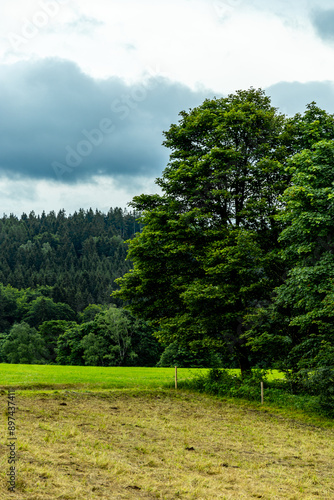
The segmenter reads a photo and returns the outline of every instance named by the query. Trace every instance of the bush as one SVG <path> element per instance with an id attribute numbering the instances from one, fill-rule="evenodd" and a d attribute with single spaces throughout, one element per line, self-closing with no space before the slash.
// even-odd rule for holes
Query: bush
<path id="1" fill-rule="evenodd" d="M 291 388 L 295 394 L 315 396 L 318 400 L 319 411 L 325 415 L 330 417 L 334 417 L 334 347 L 332 343 L 324 340 L 316 339 L 318 343 L 315 348 L 312 348 L 304 357 L 299 360 L 295 371 L 287 374 L 287 378 Z M 314 347 L 316 340 L 312 339 L 309 341 L 305 341 L 303 345 L 310 345 Z"/>
<path id="2" fill-rule="evenodd" d="M 323 366 L 316 369 L 305 377 L 305 392 L 307 391 L 309 394 L 318 395 L 319 401 L 319 405 L 322 413 L 327 416 L 334 417 L 334 367 Z"/>

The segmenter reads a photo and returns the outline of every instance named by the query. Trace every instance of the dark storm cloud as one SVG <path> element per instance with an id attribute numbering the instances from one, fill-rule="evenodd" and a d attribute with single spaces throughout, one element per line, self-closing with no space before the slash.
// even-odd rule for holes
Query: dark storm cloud
<path id="1" fill-rule="evenodd" d="M 89 181 L 92 176 L 100 175 L 127 178 L 129 183 L 137 176 L 154 177 L 160 175 L 168 159 L 169 151 L 162 147 L 163 130 L 168 130 L 171 124 L 177 122 L 179 111 L 199 105 L 207 97 L 213 97 L 204 91 L 194 92 L 184 85 L 153 75 L 143 83 L 130 86 L 120 79 L 96 80 L 82 73 L 73 62 L 51 59 L 34 62 L 23 62 L 13 65 L 0 67 L 0 172 L 13 178 L 59 179 L 65 182 Z"/>
<path id="2" fill-rule="evenodd" d="M 326 41 L 334 41 L 334 9 L 323 10 L 317 9 L 312 12 L 311 16 L 311 20 L 314 27 L 317 33 L 320 38 Z"/>
<path id="3" fill-rule="evenodd" d="M 266 89 L 266 94 L 271 97 L 272 104 L 279 109 L 280 112 L 291 116 L 298 112 L 304 113 L 307 104 L 315 101 L 318 106 L 330 113 L 334 113 L 334 82 L 328 81 L 322 82 L 309 82 L 305 83 L 295 82 L 280 82 Z"/>

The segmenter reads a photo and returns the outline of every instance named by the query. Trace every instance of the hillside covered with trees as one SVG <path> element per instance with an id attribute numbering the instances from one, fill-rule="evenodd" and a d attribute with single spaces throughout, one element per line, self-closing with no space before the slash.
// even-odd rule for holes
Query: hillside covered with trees
<path id="1" fill-rule="evenodd" d="M 24 214 L 20 217 L 4 215 L 0 220 L 0 362 L 23 363 L 47 363 L 112 366 L 125 364 L 154 366 L 158 361 L 163 350 L 147 325 L 122 309 L 120 301 L 110 296 L 117 286 L 114 280 L 122 275 L 132 267 L 131 261 L 126 260 L 127 246 L 125 240 L 131 239 L 140 228 L 133 214 L 115 207 L 105 214 L 98 211 L 82 210 L 67 216 L 64 212 L 36 215 L 33 211 L 28 215 Z"/>
<path id="2" fill-rule="evenodd" d="M 62 210 L 56 215 L 53 211 L 48 214 L 36 215 L 33 211 L 28 215 L 24 214 L 19 218 L 13 215 L 8 216 L 4 215 L 0 220 L 0 282 L 20 289 L 35 288 L 39 286 L 51 287 L 49 294 L 54 301 L 67 303 L 74 311 L 79 312 L 92 303 L 106 304 L 114 302 L 109 295 L 116 287 L 114 280 L 122 275 L 131 268 L 131 262 L 126 260 L 127 247 L 124 241 L 130 239 L 139 228 L 133 213 L 128 213 L 119 208 L 115 208 L 104 214 L 99 211 L 87 210 L 82 209 L 69 216 Z"/>

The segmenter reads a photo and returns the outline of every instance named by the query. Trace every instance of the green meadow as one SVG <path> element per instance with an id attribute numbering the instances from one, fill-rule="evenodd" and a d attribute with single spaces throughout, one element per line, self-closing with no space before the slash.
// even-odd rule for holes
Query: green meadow
<path id="1" fill-rule="evenodd" d="M 0 386 L 5 387 L 30 388 L 65 387 L 72 387 L 92 389 L 151 388 L 157 388 L 173 386 L 175 378 L 175 368 L 169 368 L 125 367 L 98 367 L 46 365 L 26 365 L 0 364 Z M 194 369 L 178 368 L 178 380 L 183 380 L 197 375 L 206 373 L 208 369 Z"/>
<path id="2" fill-rule="evenodd" d="M 173 387 L 175 383 L 175 368 L 123 367 L 97 367 L 46 365 L 24 365 L 6 364 L 2 363 L 0 366 L 0 386 L 4 388 L 13 387 L 22 389 L 37 388 L 51 388 L 74 387 L 92 389 L 135 388 L 164 388 Z M 189 368 L 178 368 L 177 372 L 178 382 L 195 377 L 206 374 L 209 369 Z M 277 371 L 273 371 L 268 374 L 268 379 L 278 378 L 282 378 L 283 374 Z M 230 370 L 238 374 L 239 370 Z"/>

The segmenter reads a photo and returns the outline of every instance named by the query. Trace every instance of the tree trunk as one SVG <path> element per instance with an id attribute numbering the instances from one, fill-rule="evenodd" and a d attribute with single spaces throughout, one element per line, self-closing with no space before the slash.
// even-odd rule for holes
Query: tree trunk
<path id="1" fill-rule="evenodd" d="M 248 356 L 248 352 L 247 348 L 244 347 L 246 346 L 238 346 L 237 353 L 239 366 L 241 371 L 241 376 L 242 378 L 246 375 L 251 373 L 251 367 Z"/>

